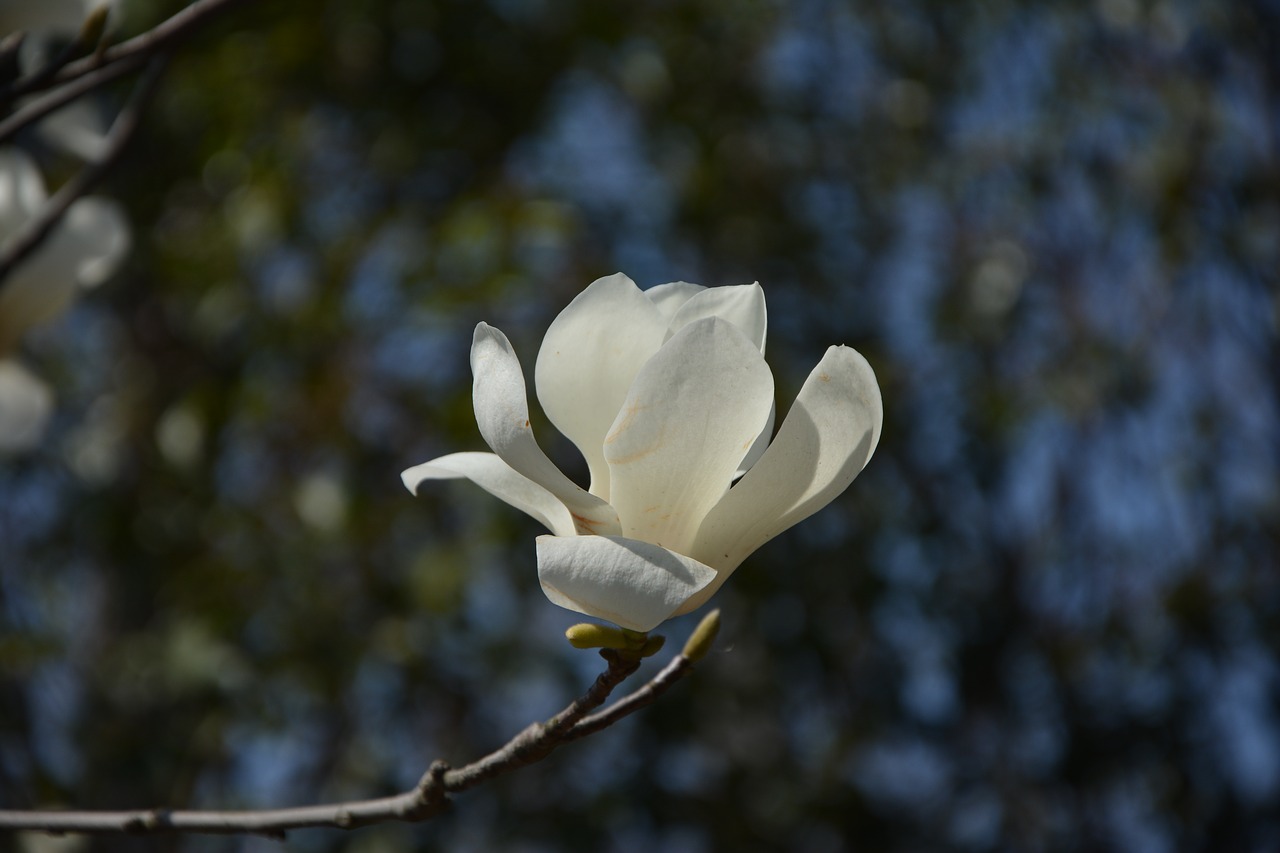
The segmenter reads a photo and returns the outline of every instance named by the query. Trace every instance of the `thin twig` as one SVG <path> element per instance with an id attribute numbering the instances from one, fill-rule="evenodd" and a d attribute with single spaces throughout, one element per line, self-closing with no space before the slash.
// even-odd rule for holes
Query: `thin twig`
<path id="1" fill-rule="evenodd" d="M 447 808 L 447 800 L 439 779 L 448 766 L 437 761 L 414 789 L 393 796 L 360 801 L 269 810 L 213 811 L 170 811 L 163 809 L 118 811 L 0 811 L 0 829 L 92 834 L 141 834 L 170 831 L 215 834 L 258 834 L 282 839 L 287 830 L 308 827 L 328 827 L 349 829 L 374 823 L 396 820 L 414 822 L 427 819 Z"/>
<path id="2" fill-rule="evenodd" d="M 532 724 L 503 747 L 466 767 L 449 771 L 444 778 L 445 787 L 449 792 L 465 790 L 511 769 L 542 759 L 564 740 L 565 734 L 586 715 L 605 701 L 616 686 L 636 671 L 640 660 L 621 658 L 615 650 L 604 649 L 600 652 L 610 665 L 596 680 L 586 694 L 546 722 Z"/>
<path id="3" fill-rule="evenodd" d="M 47 62 L 22 81 L 27 84 L 27 91 L 34 91 L 47 87 L 60 70 L 73 60 L 80 57 L 99 46 L 104 37 L 109 8 L 103 7 L 91 13 L 84 22 L 76 38 L 64 46 L 53 59 Z M 12 85 L 0 93 L 0 105 L 7 107 L 16 95 L 11 93 Z"/>
<path id="4" fill-rule="evenodd" d="M 41 245 L 74 202 L 85 195 L 103 178 L 123 152 L 134 135 L 164 67 L 165 57 L 161 56 L 153 59 L 130 99 L 115 121 L 108 135 L 105 147 L 101 156 L 70 179 L 49 198 L 44 207 L 17 232 L 0 255 L 0 289 L 11 271 Z"/>
<path id="5" fill-rule="evenodd" d="M 20 79 L 0 90 L 0 102 L 5 102 L 21 96 L 82 77 L 102 67 L 126 60 L 142 60 L 168 49 L 176 42 L 190 35 L 215 15 L 245 0 L 196 0 L 190 5 L 146 32 L 126 41 L 74 62 L 70 62 L 50 79 L 39 79 L 39 72 Z"/>
<path id="6" fill-rule="evenodd" d="M 4 142 L 21 130 L 91 91 L 137 70 L 146 60 L 140 58 L 104 67 L 96 70 L 38 100 L 31 102 L 11 115 L 0 123 L 0 143 Z"/>
<path id="7" fill-rule="evenodd" d="M 174 831 L 217 834 L 258 834 L 282 839 L 287 830 L 308 827 L 351 828 L 389 821 L 418 822 L 433 818 L 449 807 L 448 795 L 539 760 L 564 743 L 598 731 L 653 701 L 690 670 L 694 661 L 682 654 L 673 659 L 654 679 L 604 711 L 590 716 L 589 712 L 603 704 L 616 686 L 636 671 L 640 663 L 610 650 L 601 651 L 609 665 L 585 694 L 549 720 L 529 726 L 500 749 L 463 767 L 451 769 L 443 761 L 435 761 L 413 789 L 390 797 L 342 803 L 269 810 L 235 811 L 171 811 L 158 809 L 127 811 L 0 811 L 0 829 L 92 834 L 147 833 Z"/>
<path id="8" fill-rule="evenodd" d="M 25 40 L 25 32 L 17 31 L 0 38 L 0 80 L 7 80 L 11 81 L 17 79 L 20 73 L 19 58 L 20 52 Z"/>
<path id="9" fill-rule="evenodd" d="M 563 741 L 567 742 L 592 734 L 613 724 L 624 717 L 650 704 L 691 671 L 694 661 L 682 654 L 672 659 L 657 675 L 639 689 L 601 711 L 582 718 L 565 733 Z"/>

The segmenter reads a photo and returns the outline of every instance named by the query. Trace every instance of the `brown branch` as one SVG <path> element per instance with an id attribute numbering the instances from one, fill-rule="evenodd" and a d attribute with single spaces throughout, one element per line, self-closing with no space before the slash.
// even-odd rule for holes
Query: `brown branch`
<path id="1" fill-rule="evenodd" d="M 650 704 L 691 671 L 694 661 L 682 653 L 672 659 L 663 670 L 639 689 L 601 711 L 582 718 L 565 733 L 563 741 L 568 742 L 594 733 L 614 724 L 619 720 Z"/>
<path id="2" fill-rule="evenodd" d="M 94 162 L 84 168 L 55 192 L 36 215 L 26 222 L 0 254 L 0 289 L 7 275 L 42 244 L 75 201 L 87 194 L 105 175 L 119 158 L 136 132 L 143 112 L 153 93 L 164 66 L 164 56 L 152 60 L 145 75 L 112 126 L 102 155 Z"/>
<path id="3" fill-rule="evenodd" d="M 25 33 L 17 31 L 0 38 L 0 80 L 13 81 L 20 75 L 19 55 L 25 40 Z"/>
<path id="4" fill-rule="evenodd" d="M 691 670 L 694 660 L 687 647 L 647 684 L 597 714 L 589 713 L 604 703 L 615 687 L 638 669 L 639 661 L 610 649 L 600 651 L 609 665 L 585 694 L 549 720 L 526 727 L 503 747 L 465 766 L 451 769 L 442 761 L 435 761 L 413 789 L 390 797 L 343 803 L 268 810 L 234 811 L 171 811 L 158 809 L 127 811 L 0 811 L 0 829 L 92 834 L 149 833 L 173 831 L 219 834 L 259 834 L 282 839 L 287 830 L 307 827 L 349 829 L 385 821 L 420 822 L 436 816 L 449 807 L 448 794 L 462 791 L 546 757 L 559 746 L 607 727 L 653 701 Z"/>
<path id="5" fill-rule="evenodd" d="M 92 834 L 141 834 L 170 831 L 212 834 L 256 834 L 283 839 L 287 830 L 308 827 L 329 827 L 349 829 L 374 823 L 395 820 L 415 822 L 430 818 L 448 806 L 440 779 L 448 767 L 442 762 L 435 762 L 414 789 L 394 796 L 361 801 L 270 810 L 214 811 L 171 811 L 160 809 L 121 811 L 0 811 L 0 829 Z"/>
<path id="6" fill-rule="evenodd" d="M 203 26 L 214 16 L 245 0 L 196 0 L 190 5 L 146 32 L 119 44 L 97 52 L 93 55 L 67 64 L 54 76 L 41 79 L 41 71 L 13 82 L 10 86 L 0 89 L 0 103 L 6 102 L 26 94 L 59 85 L 89 74 L 100 68 L 128 60 L 141 61 L 167 50 L 182 39 L 187 37 Z"/>
<path id="7" fill-rule="evenodd" d="M 542 759 L 563 742 L 568 731 L 592 710 L 602 705 L 616 686 L 636 671 L 640 663 L 639 659 L 624 658 L 614 650 L 604 649 L 600 653 L 610 664 L 585 694 L 547 722 L 531 724 L 502 748 L 463 768 L 449 771 L 445 776 L 445 786 L 450 792 L 464 790 L 510 770 Z"/>
<path id="8" fill-rule="evenodd" d="M 35 71 L 22 81 L 26 84 L 27 91 L 36 91 L 47 87 L 61 69 L 73 60 L 100 46 L 105 36 L 105 29 L 110 12 L 108 7 L 103 6 L 93 11 L 83 23 L 77 37 L 62 48 L 54 58 Z M 17 95 L 12 93 L 12 89 L 19 81 L 15 80 L 10 86 L 1 91 L 0 104 L 7 107 Z M 14 52 L 14 78 L 18 77 L 17 50 L 21 45 L 23 34 L 19 31 Z"/>

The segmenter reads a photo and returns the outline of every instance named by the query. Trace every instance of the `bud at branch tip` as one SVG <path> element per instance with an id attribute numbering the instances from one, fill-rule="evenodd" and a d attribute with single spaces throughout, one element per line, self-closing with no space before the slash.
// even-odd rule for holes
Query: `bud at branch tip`
<path id="1" fill-rule="evenodd" d="M 78 38 L 79 42 L 87 49 L 95 47 L 99 45 L 106 31 L 107 23 L 111 13 L 110 4 L 104 2 L 91 10 L 83 22 Z"/>
<path id="2" fill-rule="evenodd" d="M 720 610 L 716 609 L 707 614 L 701 621 L 689 638 L 684 647 L 682 655 L 691 661 L 696 662 L 702 659 L 709 651 L 718 633 L 720 626 Z"/>

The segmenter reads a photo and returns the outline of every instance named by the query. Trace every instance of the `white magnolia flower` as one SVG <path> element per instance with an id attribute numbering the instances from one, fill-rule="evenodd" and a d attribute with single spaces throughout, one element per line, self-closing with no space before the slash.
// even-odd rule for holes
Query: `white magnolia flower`
<path id="1" fill-rule="evenodd" d="M 773 537 L 825 506 L 850 484 L 874 452 L 882 423 L 882 402 L 874 373 L 861 354 L 845 346 L 831 346 L 809 377 L 772 442 L 774 383 L 763 357 L 766 322 L 765 298 L 759 285 L 707 288 L 678 281 L 642 291 L 621 273 L 595 281 L 555 319 L 545 337 L 535 367 L 536 393 L 548 417 L 582 452 L 590 469 L 591 487 L 584 490 L 565 476 L 542 452 L 531 433 L 522 369 L 505 335 L 483 322 L 476 327 L 471 354 L 474 408 L 481 434 L 495 453 L 453 453 L 404 471 L 403 482 L 414 493 L 425 480 L 466 478 L 543 523 L 552 533 L 537 538 L 538 573 L 543 590 L 553 603 L 641 632 L 703 605 L 747 556 Z"/>
<path id="2" fill-rule="evenodd" d="M 114 203 L 93 197 L 77 200 L 42 245 L 0 281 L 0 431 L 0 448 L 19 449 L 33 445 L 38 439 L 51 408 L 51 396 L 47 390 L 34 390 L 39 380 L 9 360 L 23 334 L 33 326 L 53 320 L 68 307 L 79 289 L 95 286 L 111 276 L 126 253 L 130 243 L 128 226 L 120 209 Z M 42 179 L 34 163 L 21 150 L 0 148 L 0 251 L 45 204 L 47 196 Z"/>

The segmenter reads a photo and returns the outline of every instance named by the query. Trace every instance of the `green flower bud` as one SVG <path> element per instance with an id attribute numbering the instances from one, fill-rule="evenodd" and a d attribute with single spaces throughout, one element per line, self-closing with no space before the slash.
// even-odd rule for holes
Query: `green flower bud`
<path id="1" fill-rule="evenodd" d="M 709 651 L 718 633 L 720 626 L 720 610 L 716 609 L 707 614 L 701 621 L 687 641 L 682 652 L 683 656 L 694 662 L 701 660 Z"/>
<path id="2" fill-rule="evenodd" d="M 654 635 L 645 641 L 639 652 L 640 657 L 648 657 L 654 655 L 662 649 L 665 643 L 665 636 L 661 635 Z"/>
<path id="3" fill-rule="evenodd" d="M 602 648 L 616 649 L 620 650 L 633 648 L 635 644 L 624 630 L 615 627 L 589 623 L 580 623 L 570 627 L 566 631 L 566 637 L 572 646 L 579 649 Z"/>

